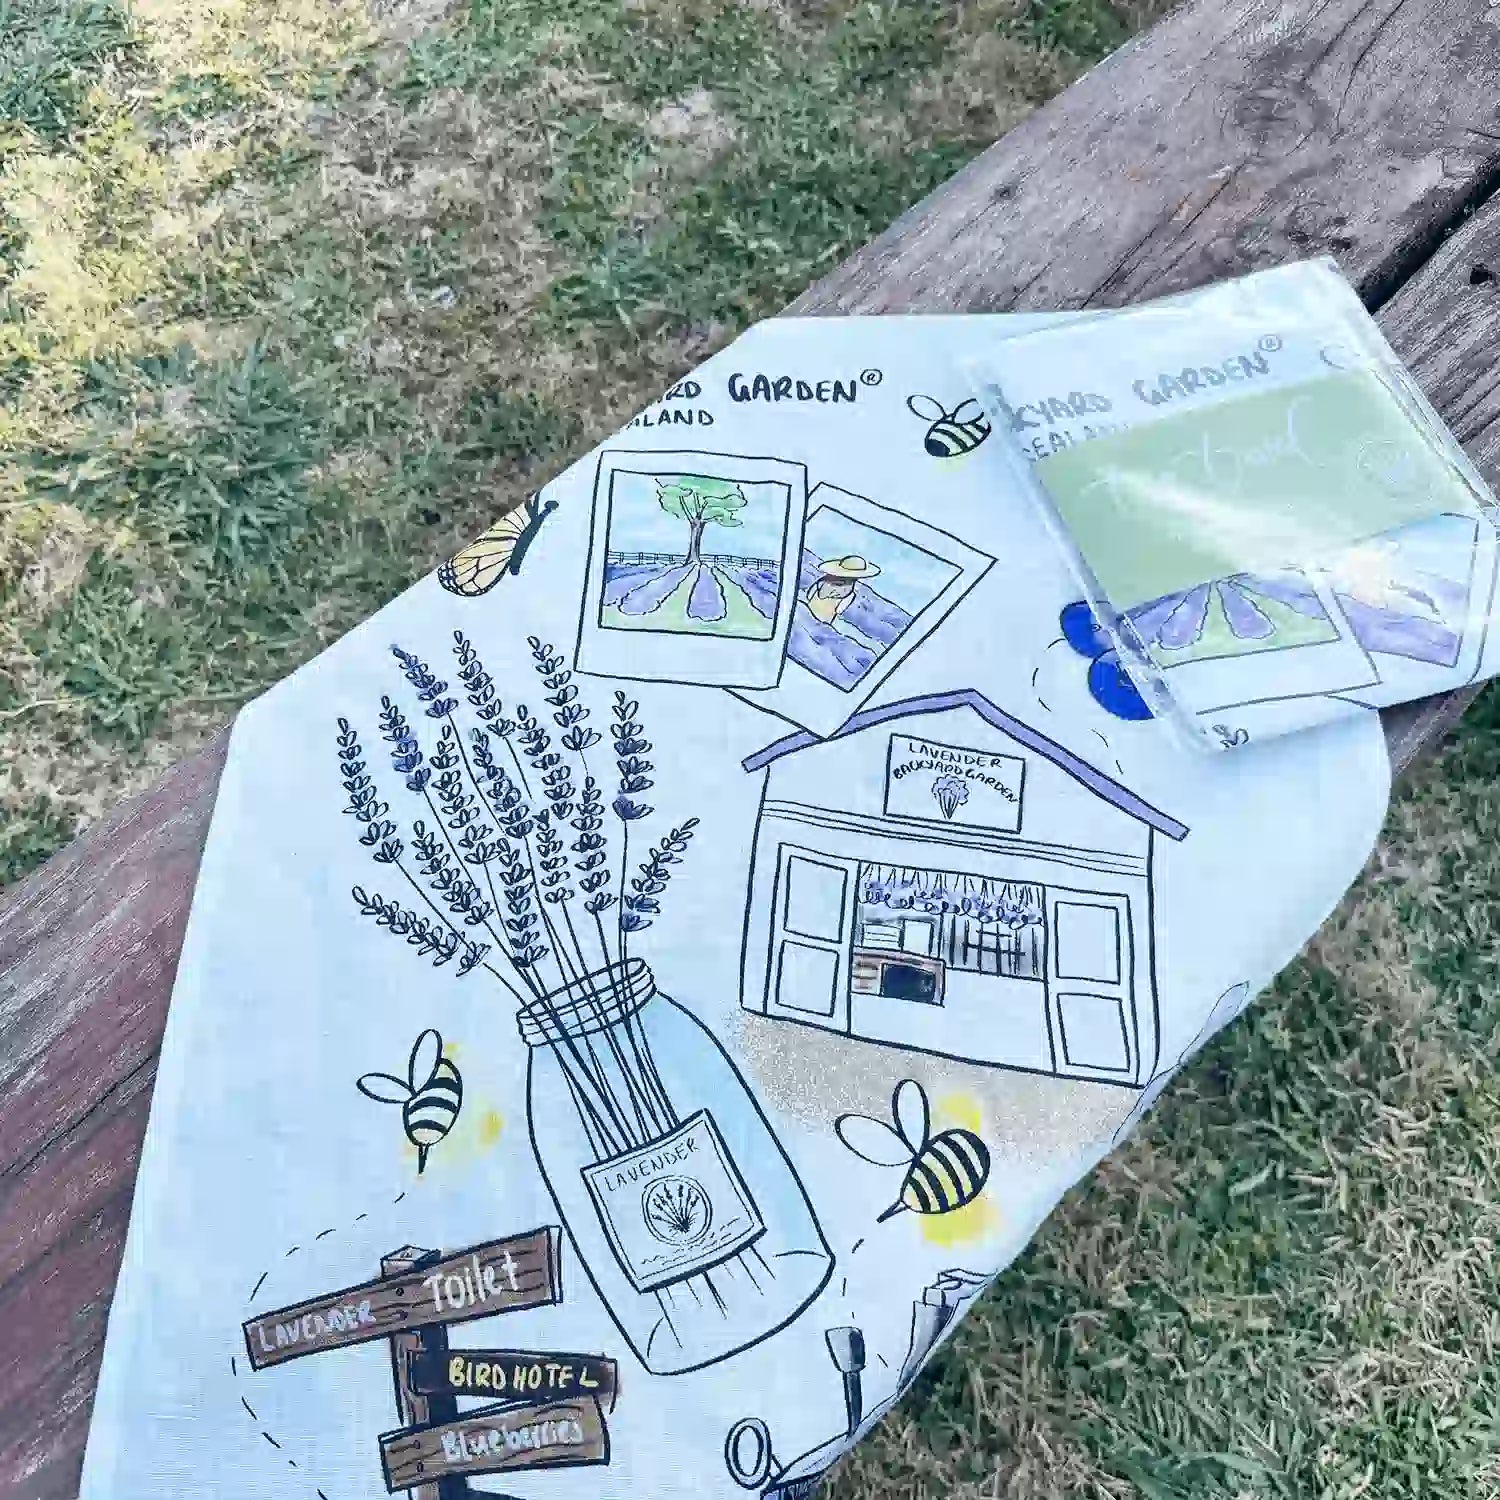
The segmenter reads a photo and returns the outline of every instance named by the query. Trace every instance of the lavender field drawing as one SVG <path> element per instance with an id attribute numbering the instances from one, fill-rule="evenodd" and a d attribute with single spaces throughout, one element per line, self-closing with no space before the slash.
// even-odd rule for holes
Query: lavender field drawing
<path id="1" fill-rule="evenodd" d="M 612 483 L 599 623 L 601 628 L 720 636 L 767 642 L 774 635 L 781 585 L 781 566 L 790 500 L 788 485 L 709 474 L 636 473 L 617 470 Z"/>
<path id="2" fill-rule="evenodd" d="M 960 567 L 908 540 L 856 519 L 829 505 L 822 505 L 810 514 L 804 535 L 796 604 L 788 648 L 790 658 L 829 684 L 846 691 L 853 689 L 960 575 Z"/>

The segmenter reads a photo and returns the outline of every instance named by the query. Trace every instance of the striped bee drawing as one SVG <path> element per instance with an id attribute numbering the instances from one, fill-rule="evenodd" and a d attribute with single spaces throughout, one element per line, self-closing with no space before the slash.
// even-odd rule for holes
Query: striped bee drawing
<path id="1" fill-rule="evenodd" d="M 382 1072 L 365 1073 L 355 1083 L 360 1092 L 376 1102 L 401 1105 L 403 1127 L 407 1140 L 417 1149 L 417 1173 L 424 1171 L 430 1149 L 449 1134 L 461 1110 L 463 1095 L 462 1078 L 455 1064 L 443 1055 L 443 1039 L 436 1029 L 423 1030 L 411 1049 L 406 1079 Z"/>
<path id="2" fill-rule="evenodd" d="M 951 1128 L 932 1135 L 929 1102 L 920 1082 L 907 1078 L 896 1087 L 892 1100 L 892 1123 L 866 1116 L 850 1114 L 839 1117 L 834 1126 L 841 1142 L 860 1158 L 877 1166 L 904 1166 L 908 1169 L 896 1200 L 877 1217 L 882 1223 L 905 1210 L 928 1216 L 946 1213 L 971 1203 L 985 1187 L 990 1172 L 991 1154 L 983 1141 L 969 1129 Z"/>
<path id="3" fill-rule="evenodd" d="M 915 393 L 907 398 L 907 408 L 916 416 L 930 424 L 924 438 L 924 446 L 927 453 L 935 458 L 955 458 L 972 452 L 990 435 L 992 428 L 978 401 L 971 397 L 962 401 L 950 411 L 934 398 Z"/>

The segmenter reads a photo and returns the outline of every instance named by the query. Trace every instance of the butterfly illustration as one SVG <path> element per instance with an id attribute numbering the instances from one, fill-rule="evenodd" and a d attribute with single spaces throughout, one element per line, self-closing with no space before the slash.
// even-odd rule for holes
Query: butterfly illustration
<path id="1" fill-rule="evenodd" d="M 443 1039 L 436 1029 L 427 1029 L 418 1036 L 409 1056 L 406 1079 L 379 1072 L 363 1074 L 355 1083 L 360 1092 L 376 1102 L 402 1105 L 403 1130 L 408 1141 L 417 1148 L 417 1173 L 424 1172 L 429 1150 L 448 1135 L 461 1111 L 463 1095 L 462 1079 L 456 1066 L 443 1053 Z"/>
<path id="2" fill-rule="evenodd" d="M 986 1186 L 990 1170 L 990 1153 L 984 1142 L 972 1131 L 954 1127 L 932 1135 L 929 1102 L 919 1081 L 907 1078 L 898 1085 L 892 1096 L 892 1123 L 862 1115 L 848 1114 L 839 1117 L 834 1126 L 840 1141 L 859 1158 L 878 1166 L 906 1166 L 906 1173 L 896 1200 L 878 1216 L 877 1222 L 883 1222 L 905 1210 L 928 1216 L 950 1212 L 971 1203 Z"/>
<path id="3" fill-rule="evenodd" d="M 539 494 L 531 494 L 520 506 L 504 515 L 473 542 L 439 566 L 438 579 L 444 588 L 462 597 L 475 598 L 487 593 L 504 576 L 518 574 L 526 552 L 535 540 L 544 521 L 558 506 L 554 499 L 541 504 Z"/>

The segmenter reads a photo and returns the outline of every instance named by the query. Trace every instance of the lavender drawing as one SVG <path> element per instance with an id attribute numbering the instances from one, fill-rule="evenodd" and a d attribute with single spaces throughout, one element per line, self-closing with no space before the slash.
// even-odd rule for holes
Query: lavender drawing
<path id="1" fill-rule="evenodd" d="M 655 783 L 635 702 L 617 690 L 610 712 L 615 785 L 609 802 L 586 757 L 603 740 L 560 654 L 534 636 L 529 641 L 549 723 L 523 703 L 507 711 L 469 638 L 455 632 L 458 683 L 473 720 L 465 734 L 459 723 L 460 700 L 426 663 L 397 645 L 391 650 L 422 711 L 429 749 L 393 698 L 383 697 L 378 721 L 392 764 L 416 810 L 405 837 L 376 786 L 359 735 L 347 719 L 339 719 L 338 754 L 348 813 L 361 825 L 360 843 L 405 886 L 398 899 L 356 886 L 352 893 L 360 913 L 404 940 L 437 968 L 450 966 L 459 978 L 482 972 L 514 1002 L 552 1022 L 566 1076 L 604 1156 L 642 1145 L 678 1123 L 632 1014 L 615 1030 L 574 1036 L 558 1011 L 558 995 L 589 977 L 625 972 L 631 935 L 646 930 L 660 913 L 660 901 L 695 834 L 699 819 L 690 817 L 667 833 L 631 871 L 631 829 L 655 810 L 640 799 Z M 609 823 L 618 831 L 618 864 L 611 864 Z"/>
<path id="2" fill-rule="evenodd" d="M 962 778 L 954 774 L 946 774 L 935 778 L 932 785 L 932 795 L 937 802 L 946 820 L 952 820 L 958 807 L 969 800 L 970 790 L 968 783 Z"/>
<path id="3" fill-rule="evenodd" d="M 731 1061 L 700 1022 L 657 988 L 651 970 L 632 949 L 653 924 L 698 831 L 696 816 L 649 836 L 655 767 L 636 699 L 615 690 L 602 731 L 561 655 L 537 636 L 527 638 L 541 694 L 536 706 L 504 700 L 468 636 L 457 632 L 454 687 L 414 653 L 392 646 L 412 713 L 390 694 L 381 700 L 377 725 L 409 816 L 398 816 L 372 773 L 360 733 L 346 717 L 338 720 L 337 755 L 346 808 L 387 889 L 352 888 L 356 909 L 439 970 L 487 984 L 512 1003 L 527 1061 L 527 1119 L 536 1162 L 605 1305 L 648 1368 L 663 1375 L 701 1367 L 771 1335 L 822 1289 L 833 1264 L 800 1182 Z"/>

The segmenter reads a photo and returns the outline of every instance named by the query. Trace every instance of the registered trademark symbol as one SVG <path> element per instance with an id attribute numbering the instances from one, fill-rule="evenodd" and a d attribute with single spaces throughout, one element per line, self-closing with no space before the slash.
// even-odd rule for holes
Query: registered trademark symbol
<path id="1" fill-rule="evenodd" d="M 881 384 L 883 377 L 882 371 L 876 368 L 867 368 L 861 372 L 859 377 L 861 384 L 872 387 Z"/>
<path id="2" fill-rule="evenodd" d="M 1260 338 L 1258 346 L 1263 353 L 1274 353 L 1280 351 L 1283 346 L 1283 339 L 1277 335 L 1267 335 Z"/>

